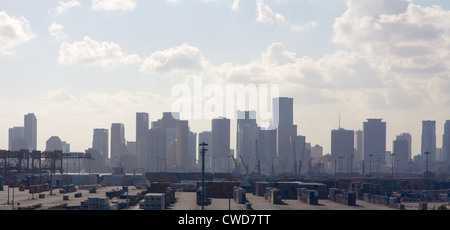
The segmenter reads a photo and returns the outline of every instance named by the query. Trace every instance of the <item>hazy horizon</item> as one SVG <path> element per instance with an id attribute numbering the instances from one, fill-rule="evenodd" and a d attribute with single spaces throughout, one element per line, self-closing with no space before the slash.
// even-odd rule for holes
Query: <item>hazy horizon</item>
<path id="1" fill-rule="evenodd" d="M 147 112 L 151 121 L 159 120 L 164 112 L 170 112 L 172 104 L 178 98 L 171 95 L 174 86 L 181 84 L 193 85 L 196 76 L 202 77 L 204 84 L 215 84 L 225 88 L 225 84 L 273 84 L 279 86 L 280 97 L 294 97 L 294 122 L 298 127 L 298 134 L 306 137 L 306 142 L 323 146 L 325 154 L 330 152 L 332 130 L 339 127 L 351 130 L 362 130 L 363 122 L 370 118 L 380 118 L 387 123 L 386 150 L 392 152 L 392 142 L 398 134 L 409 132 L 412 136 L 412 156 L 420 153 L 422 120 L 436 120 L 436 146 L 441 147 L 445 120 L 450 120 L 450 20 L 450 2 L 439 0 L 273 0 L 253 0 L 249 1 L 229 0 L 162 0 L 154 1 L 132 0 L 65 0 L 57 1 L 3 0 L 0 6 L 0 75 L 3 81 L 0 92 L 0 105 L 3 109 L 0 113 L 0 149 L 8 149 L 8 128 L 23 126 L 24 114 L 35 113 L 37 120 L 37 148 L 44 151 L 46 139 L 56 136 L 69 143 L 72 151 L 83 152 L 92 146 L 93 128 L 111 128 L 111 123 L 124 123 L 127 141 L 135 141 L 136 112 Z M 197 133 L 211 129 L 211 121 L 194 119 L 189 121 L 190 130 Z M 231 148 L 235 149 L 236 122 L 231 122 Z"/>

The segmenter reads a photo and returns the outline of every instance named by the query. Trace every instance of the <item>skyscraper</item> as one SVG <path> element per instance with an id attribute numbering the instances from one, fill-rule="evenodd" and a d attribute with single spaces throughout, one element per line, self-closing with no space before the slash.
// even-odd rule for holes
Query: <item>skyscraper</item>
<path id="1" fill-rule="evenodd" d="M 346 165 L 352 160 L 352 156 L 354 156 L 354 130 L 346 130 L 342 128 L 337 129 L 339 130 L 331 130 L 331 144 L 332 170 L 336 169 L 336 172 L 341 173 L 346 171 Z"/>
<path id="2" fill-rule="evenodd" d="M 109 152 L 108 153 L 109 149 L 108 142 L 109 144 L 108 136 L 109 138 L 109 133 L 108 129 L 94 129 L 93 138 L 92 148 L 98 151 L 98 153 L 102 155 L 105 159 L 108 158 Z"/>
<path id="3" fill-rule="evenodd" d="M 212 144 L 210 153 L 212 154 L 213 160 L 213 172 L 227 172 L 228 168 L 227 167 L 228 160 L 228 156 L 230 156 L 230 120 L 226 118 L 220 117 L 222 118 L 217 118 L 212 120 Z"/>
<path id="4" fill-rule="evenodd" d="M 31 113 L 30 113 L 24 116 L 24 137 L 26 141 L 28 150 L 31 151 L 37 150 L 37 120 L 35 114 Z"/>
<path id="5" fill-rule="evenodd" d="M 187 170 L 188 166 L 189 138 L 189 130 L 188 121 L 186 120 L 180 120 L 177 125 L 177 129 L 176 160 L 176 164 L 177 171 L 182 172 L 188 171 Z"/>
<path id="6" fill-rule="evenodd" d="M 424 154 L 425 152 L 429 152 L 428 158 L 429 170 L 433 170 L 435 161 L 436 161 L 436 121 L 425 120 L 423 121 L 422 122 L 422 127 L 421 148 L 421 154 Z"/>
<path id="7" fill-rule="evenodd" d="M 362 158 L 363 152 L 363 132 L 362 130 L 359 130 L 355 131 L 355 155 L 353 160 L 353 166 L 355 170 L 361 170 L 362 165 L 362 161 L 363 157 Z"/>
<path id="8" fill-rule="evenodd" d="M 291 138 L 297 138 L 297 126 L 293 124 L 293 98 L 281 97 L 279 98 L 274 98 L 273 101 L 273 115 L 275 127 L 277 131 L 277 158 L 279 167 L 282 173 L 294 173 L 294 143 Z"/>
<path id="9" fill-rule="evenodd" d="M 147 144 L 148 138 L 147 138 L 149 126 L 149 117 L 148 113 L 141 112 L 137 112 L 139 113 L 136 113 L 136 150 L 138 161 L 139 167 L 144 167 L 145 163 L 145 158 L 147 154 Z"/>
<path id="10" fill-rule="evenodd" d="M 24 137 L 24 127 L 14 127 L 9 129 L 9 144 L 8 149 L 11 151 L 17 151 L 25 149 L 27 149 L 27 143 Z"/>
<path id="11" fill-rule="evenodd" d="M 261 172 L 266 174 L 271 175 L 275 174 L 276 160 L 276 150 L 277 152 L 276 143 L 276 134 L 277 134 L 276 130 L 259 128 L 258 133 L 258 155 L 260 162 Z"/>
<path id="12" fill-rule="evenodd" d="M 392 164 L 394 166 L 394 170 L 398 171 L 399 173 L 403 173 L 405 174 L 409 172 L 409 168 L 410 160 L 409 162 L 410 140 L 409 142 L 407 138 L 403 138 L 406 136 L 399 135 L 393 142 L 394 163 L 393 161 Z"/>
<path id="13" fill-rule="evenodd" d="M 443 155 L 444 161 L 446 165 L 447 173 L 449 173 L 450 171 L 450 120 L 447 120 L 445 123 L 444 127 L 443 142 L 442 149 L 443 147 Z"/>
<path id="14" fill-rule="evenodd" d="M 402 139 L 407 141 L 408 143 L 408 149 L 407 160 L 412 159 L 412 152 L 411 148 L 412 144 L 412 138 L 410 133 L 403 133 L 399 134 L 396 138 L 397 139 Z"/>
<path id="15" fill-rule="evenodd" d="M 380 165 L 386 165 L 385 152 L 386 154 L 386 122 L 383 122 L 382 119 L 369 119 L 363 123 L 363 152 L 364 170 L 366 174 L 372 172 L 378 171 Z"/>
<path id="16" fill-rule="evenodd" d="M 118 162 L 121 154 L 125 152 L 126 148 L 125 132 L 124 128 L 124 124 L 120 123 L 113 123 L 111 127 L 111 148 L 110 161 L 112 166 L 116 165 Z"/>
<path id="17" fill-rule="evenodd" d="M 255 167 L 257 162 L 256 155 L 256 141 L 258 137 L 258 129 L 256 121 L 256 111 L 237 111 L 237 120 L 236 143 L 236 150 L 237 158 L 242 160 L 237 161 L 244 161 L 245 165 L 253 170 Z"/>

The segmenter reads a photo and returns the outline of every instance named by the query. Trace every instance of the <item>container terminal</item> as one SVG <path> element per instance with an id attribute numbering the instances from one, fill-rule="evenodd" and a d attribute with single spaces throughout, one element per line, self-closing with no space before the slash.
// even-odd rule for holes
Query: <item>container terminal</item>
<path id="1" fill-rule="evenodd" d="M 157 173 L 125 174 L 45 174 L 41 173 L 37 175 L 21 174 L 15 176 L 15 181 L 6 183 L 0 178 L 0 210 L 449 210 L 450 190 L 447 183 L 436 181 L 425 189 L 424 181 L 419 179 L 408 179 L 392 181 L 383 179 L 373 179 L 369 180 L 358 178 L 325 178 L 305 179 L 264 177 L 256 175 L 252 176 L 240 177 L 233 174 L 221 173 L 216 174 L 206 173 L 202 182 L 202 173 Z"/>

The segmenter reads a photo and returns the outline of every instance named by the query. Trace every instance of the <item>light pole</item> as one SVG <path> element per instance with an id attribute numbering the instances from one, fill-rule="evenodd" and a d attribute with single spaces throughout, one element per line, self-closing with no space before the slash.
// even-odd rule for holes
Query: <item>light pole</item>
<path id="1" fill-rule="evenodd" d="M 205 156 L 205 152 L 208 150 L 204 147 L 209 145 L 204 142 L 203 143 L 199 145 L 202 146 L 201 152 L 202 156 L 202 190 L 201 194 L 202 200 L 202 210 L 204 210 L 204 197 L 205 199 L 204 190 L 204 168 Z"/>
<path id="2" fill-rule="evenodd" d="M 372 195 L 372 188 L 371 173 L 372 173 L 371 168 L 372 168 L 371 159 L 373 155 L 371 154 L 369 154 L 369 179 L 370 191 L 370 195 Z"/>
<path id="3" fill-rule="evenodd" d="M 427 151 L 428 152 L 423 153 L 426 155 L 426 191 L 425 195 L 426 205 L 426 211 L 428 208 L 428 155 L 431 153 Z"/>
<path id="4" fill-rule="evenodd" d="M 392 158 L 392 174 L 391 182 L 392 196 L 394 193 L 394 187 L 393 189 L 394 185 L 394 159 L 395 153 L 393 153 L 391 154 Z"/>

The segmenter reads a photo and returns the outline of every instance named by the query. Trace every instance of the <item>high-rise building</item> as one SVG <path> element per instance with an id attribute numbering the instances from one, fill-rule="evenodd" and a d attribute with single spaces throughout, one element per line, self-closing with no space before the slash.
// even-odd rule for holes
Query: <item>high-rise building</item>
<path id="1" fill-rule="evenodd" d="M 51 136 L 46 142 L 46 151 L 62 151 L 63 149 L 63 147 L 61 139 L 57 136 Z"/>
<path id="2" fill-rule="evenodd" d="M 425 152 L 429 152 L 428 156 L 429 170 L 434 170 L 434 164 L 436 161 L 436 121 L 427 120 L 423 120 L 425 121 L 422 121 L 422 128 L 421 149 L 421 153 L 424 154 Z"/>
<path id="3" fill-rule="evenodd" d="M 117 165 L 118 162 L 119 164 L 120 155 L 126 152 L 126 142 L 125 135 L 124 124 L 120 123 L 113 123 L 111 127 L 111 147 L 110 162 L 112 166 Z"/>
<path id="4" fill-rule="evenodd" d="M 139 168 L 143 168 L 145 164 L 145 159 L 146 155 L 148 155 L 147 147 L 147 143 L 148 139 L 147 137 L 149 128 L 149 113 L 139 112 L 137 113 L 136 114 L 136 151 L 137 157 L 139 164 Z"/>
<path id="5" fill-rule="evenodd" d="M 397 135 L 396 139 L 402 139 L 407 141 L 408 143 L 408 155 L 407 153 L 408 160 L 411 159 L 412 159 L 412 152 L 411 148 L 412 144 L 412 138 L 410 133 L 402 133 L 398 135 Z"/>
<path id="6" fill-rule="evenodd" d="M 450 171 L 450 120 L 447 120 L 445 123 L 444 127 L 443 142 L 442 146 L 444 162 L 446 166 L 447 172 L 448 174 Z"/>
<path id="7" fill-rule="evenodd" d="M 359 130 L 355 131 L 355 152 L 353 164 L 354 169 L 358 171 L 361 170 L 362 166 L 362 162 L 363 156 L 362 158 L 363 152 L 363 132 L 362 130 Z"/>
<path id="8" fill-rule="evenodd" d="M 321 158 L 323 155 L 323 147 L 317 144 L 315 145 L 311 148 L 311 157 L 315 159 Z"/>
<path id="9" fill-rule="evenodd" d="M 197 133 L 190 131 L 189 130 L 188 136 L 189 140 L 188 141 L 188 145 L 187 170 L 188 172 L 192 172 L 196 171 L 197 167 L 197 159 L 196 155 L 197 143 Z"/>
<path id="10" fill-rule="evenodd" d="M 275 124 L 275 128 L 278 126 L 292 126 L 293 124 L 293 98 L 281 97 L 279 98 L 274 98 L 273 101 L 273 123 Z"/>
<path id="11" fill-rule="evenodd" d="M 148 130 L 148 139 L 147 144 L 148 153 L 145 158 L 144 169 L 149 172 L 162 172 L 166 171 L 166 167 L 168 162 L 168 157 L 167 153 L 168 149 L 167 138 L 167 129 L 160 127 L 153 127 Z"/>
<path id="12" fill-rule="evenodd" d="M 109 140 L 109 130 L 107 129 L 102 129 L 98 128 L 100 129 L 94 129 L 93 133 L 93 137 L 92 148 L 98 151 L 98 153 L 102 155 L 105 159 L 108 158 L 109 150 L 109 144 L 108 146 Z"/>
<path id="13" fill-rule="evenodd" d="M 175 165 L 177 169 L 177 171 L 182 172 L 188 171 L 187 170 L 188 166 L 189 138 L 189 128 L 188 121 L 186 120 L 180 120 L 177 125 L 176 156 L 176 161 Z"/>
<path id="14" fill-rule="evenodd" d="M 24 137 L 26 141 L 28 150 L 31 151 L 37 150 L 37 120 L 35 114 L 31 113 L 30 113 L 24 116 Z"/>
<path id="15" fill-rule="evenodd" d="M 14 127 L 9 129 L 9 144 L 8 149 L 11 151 L 17 151 L 27 149 L 27 143 L 24 137 L 24 127 Z"/>
<path id="16" fill-rule="evenodd" d="M 339 129 L 331 131 L 331 147 L 332 169 L 335 169 L 337 173 L 342 173 L 347 171 L 346 169 L 349 161 L 350 163 L 353 159 L 354 155 L 354 130 L 346 130 L 340 127 Z"/>
<path id="17" fill-rule="evenodd" d="M 257 163 L 256 148 L 256 141 L 258 137 L 258 129 L 256 121 L 256 111 L 237 111 L 237 120 L 236 143 L 236 151 L 237 157 L 241 163 L 243 163 L 251 169 L 255 168 Z"/>
<path id="18" fill-rule="evenodd" d="M 259 128 L 258 133 L 258 157 L 260 161 L 261 173 L 268 175 L 275 175 L 276 159 L 276 134 L 277 134 L 276 130 Z"/>
<path id="19" fill-rule="evenodd" d="M 410 150 L 410 140 L 409 142 L 407 138 L 403 138 L 406 136 L 399 135 L 393 142 L 393 149 L 394 157 L 393 155 L 394 162 L 391 162 L 391 164 L 394 168 L 395 171 L 401 173 L 405 174 L 409 172 L 410 164 L 409 152 Z"/>
<path id="20" fill-rule="evenodd" d="M 365 174 L 376 172 L 379 172 L 380 166 L 386 165 L 385 152 L 386 154 L 386 122 L 383 122 L 382 119 L 369 119 L 363 123 L 363 152 L 364 170 Z"/>
<path id="21" fill-rule="evenodd" d="M 212 144 L 210 152 L 213 158 L 213 172 L 227 172 L 228 168 L 228 158 L 230 155 L 230 120 L 227 118 L 220 117 L 222 118 L 217 118 L 212 120 Z"/>

